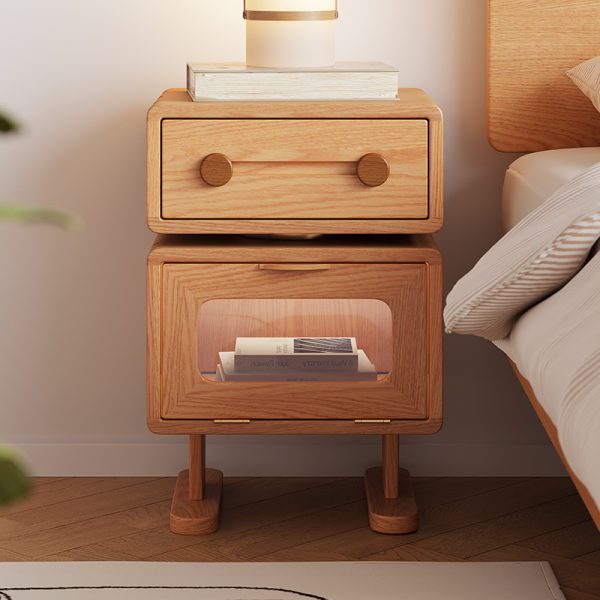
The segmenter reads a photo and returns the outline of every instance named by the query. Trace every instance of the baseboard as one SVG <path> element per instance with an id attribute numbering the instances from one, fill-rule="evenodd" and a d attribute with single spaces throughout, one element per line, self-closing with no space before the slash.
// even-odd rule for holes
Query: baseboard
<path id="1" fill-rule="evenodd" d="M 208 438 L 208 465 L 223 470 L 227 476 L 359 476 L 366 468 L 379 464 L 380 449 L 377 438 L 348 439 L 315 437 L 307 438 Z M 39 476 L 174 476 L 186 466 L 187 448 L 184 443 L 158 443 L 133 444 L 16 444 L 33 474 Z M 417 442 L 410 441 L 401 445 L 401 465 L 416 476 L 562 476 L 566 474 L 559 459 L 551 445 L 452 444 Z"/>

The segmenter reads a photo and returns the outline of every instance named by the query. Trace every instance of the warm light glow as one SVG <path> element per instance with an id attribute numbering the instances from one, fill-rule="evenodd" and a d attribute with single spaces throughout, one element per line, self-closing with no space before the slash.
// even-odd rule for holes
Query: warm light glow
<path id="1" fill-rule="evenodd" d="M 260 20 L 248 19 L 246 23 L 247 33 L 247 61 L 248 66 L 272 68 L 296 68 L 325 67 L 333 65 L 335 61 L 335 19 L 297 20 Z M 305 13 L 336 11 L 338 3 L 336 0 L 246 0 L 244 8 L 248 11 L 268 11 L 272 14 L 279 12 L 301 12 Z"/>

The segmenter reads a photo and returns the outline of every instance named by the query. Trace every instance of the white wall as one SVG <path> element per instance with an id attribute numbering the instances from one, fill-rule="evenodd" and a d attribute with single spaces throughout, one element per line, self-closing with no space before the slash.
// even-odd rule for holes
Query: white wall
<path id="1" fill-rule="evenodd" d="M 145 430 L 144 261 L 153 236 L 145 228 L 145 111 L 163 88 L 183 85 L 186 61 L 243 60 L 242 0 L 3 0 L 0 45 L 0 107 L 11 110 L 25 125 L 24 135 L 0 143 L 1 199 L 57 205 L 80 213 L 88 225 L 83 233 L 70 234 L 47 228 L 0 225 L 0 395 L 0 437 L 20 445 L 38 474 L 173 474 L 184 462 L 183 440 L 155 437 Z M 504 169 L 512 157 L 498 154 L 487 145 L 485 127 L 485 0 L 372 0 L 340 0 L 338 59 L 381 60 L 400 66 L 402 86 L 422 86 L 441 104 L 446 117 L 446 227 L 438 237 L 445 254 L 447 283 L 453 283 L 499 235 L 499 196 Z M 444 432 L 434 437 L 407 440 L 403 452 L 405 462 L 419 474 L 549 474 L 562 472 L 546 438 L 501 354 L 490 345 L 476 339 L 451 337 L 446 345 L 446 414 Z M 376 438 L 216 438 L 209 443 L 210 462 L 232 474 L 355 474 L 378 458 Z"/>

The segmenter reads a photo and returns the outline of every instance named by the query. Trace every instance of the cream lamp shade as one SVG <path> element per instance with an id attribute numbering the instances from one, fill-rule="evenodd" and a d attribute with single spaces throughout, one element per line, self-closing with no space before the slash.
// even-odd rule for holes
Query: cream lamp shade
<path id="1" fill-rule="evenodd" d="M 298 68 L 325 67 L 333 65 L 335 61 L 335 24 L 338 17 L 337 0 L 244 0 L 244 16 L 246 20 L 247 38 L 246 64 L 252 67 L 279 68 Z"/>

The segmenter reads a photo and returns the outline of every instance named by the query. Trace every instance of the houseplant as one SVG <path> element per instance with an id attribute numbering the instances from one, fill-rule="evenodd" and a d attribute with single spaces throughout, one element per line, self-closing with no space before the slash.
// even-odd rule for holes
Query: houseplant
<path id="1" fill-rule="evenodd" d="M 70 229 L 77 228 L 80 222 L 77 218 L 70 214 L 47 207 L 28 207 L 16 204 L 12 204 L 4 203 L 0 197 L 0 221 L 10 220 L 25 223 L 42 223 L 51 224 Z M 20 129 L 15 121 L 0 112 L 0 134 L 8 134 L 15 133 Z"/>
<path id="2" fill-rule="evenodd" d="M 30 481 L 18 456 L 9 448 L 0 446 L 0 505 L 6 504 L 15 500 L 27 493 L 30 487 Z M 0 197 L 0 221 L 14 221 L 24 223 L 46 223 L 69 229 L 76 228 L 79 224 L 79 220 L 75 217 L 66 213 L 47 207 L 26 207 L 21 205 L 4 203 Z M 18 132 L 18 125 L 7 116 L 0 112 L 0 134 L 8 134 Z"/>

